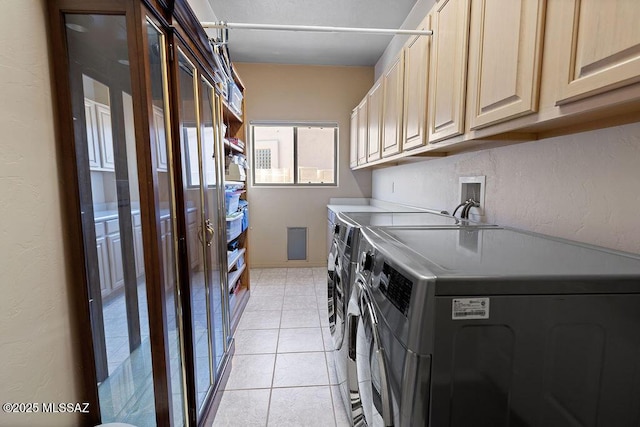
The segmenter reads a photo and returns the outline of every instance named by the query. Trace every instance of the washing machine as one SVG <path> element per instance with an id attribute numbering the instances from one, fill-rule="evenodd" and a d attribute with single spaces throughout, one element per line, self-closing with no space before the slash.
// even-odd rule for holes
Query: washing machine
<path id="1" fill-rule="evenodd" d="M 496 427 L 635 426 L 640 420 L 640 256 L 505 228 L 471 228 L 412 229 L 402 228 L 361 228 L 356 274 L 347 314 L 350 335 L 346 343 L 348 348 L 353 425 L 360 426 Z"/>
<path id="2" fill-rule="evenodd" d="M 361 212 L 339 212 L 334 216 L 333 239 L 328 259 L 328 306 L 330 330 L 334 346 L 334 356 L 336 376 L 342 400 L 348 412 L 352 410 L 352 402 L 349 387 L 349 375 L 355 371 L 348 369 L 349 359 L 347 346 L 343 344 L 348 338 L 350 332 L 345 321 L 357 261 L 355 254 L 359 244 L 360 236 L 359 230 L 363 227 L 374 226 L 400 227 L 409 225 L 419 228 L 462 227 L 494 227 L 490 225 L 486 225 L 458 219 L 435 211 L 414 211 L 408 212 Z"/>

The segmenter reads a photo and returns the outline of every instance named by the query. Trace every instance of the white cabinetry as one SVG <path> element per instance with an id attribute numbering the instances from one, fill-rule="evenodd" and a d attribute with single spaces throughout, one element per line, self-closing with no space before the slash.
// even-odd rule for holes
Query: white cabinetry
<path id="1" fill-rule="evenodd" d="M 112 288 L 111 284 L 109 262 L 109 254 L 107 249 L 105 225 L 103 221 L 95 224 L 96 236 L 96 244 L 100 285 L 101 293 L 103 297 L 110 293 Z"/>
<path id="2" fill-rule="evenodd" d="M 115 165 L 111 116 L 109 105 L 102 104 L 89 99 L 85 98 L 85 117 L 87 128 L 87 139 L 89 163 L 91 169 L 96 170 L 114 170 Z"/>
<path id="3" fill-rule="evenodd" d="M 106 240 L 109 257 L 109 271 L 111 279 L 111 291 L 115 291 L 124 285 L 124 273 L 121 240 L 119 230 L 118 219 L 115 219 L 106 221 L 106 229 L 107 233 Z"/>
<path id="4" fill-rule="evenodd" d="M 97 122 L 95 102 L 85 98 L 84 102 L 85 104 L 85 114 L 87 137 L 87 142 L 89 163 L 90 169 L 101 168 L 100 151 L 99 140 L 97 128 Z"/>
<path id="5" fill-rule="evenodd" d="M 157 158 L 157 169 L 160 171 L 167 171 L 168 165 L 168 159 L 166 147 L 167 147 L 165 135 L 165 124 L 164 120 L 165 118 L 163 109 L 154 105 L 153 108 L 153 120 L 155 135 Z"/>

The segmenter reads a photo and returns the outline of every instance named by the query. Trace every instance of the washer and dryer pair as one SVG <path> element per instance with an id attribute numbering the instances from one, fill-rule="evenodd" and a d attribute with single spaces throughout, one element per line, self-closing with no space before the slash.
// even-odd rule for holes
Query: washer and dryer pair
<path id="1" fill-rule="evenodd" d="M 328 259 L 328 305 L 330 330 L 334 345 L 334 355 L 336 374 L 342 400 L 349 413 L 353 414 L 356 425 L 360 423 L 362 418 L 362 405 L 354 390 L 358 382 L 358 375 L 354 364 L 355 360 L 354 347 L 349 348 L 351 332 L 349 328 L 355 328 L 355 324 L 349 325 L 347 318 L 348 306 L 351 299 L 356 267 L 358 248 L 360 244 L 360 230 L 364 227 L 401 227 L 405 226 L 433 228 L 444 228 L 474 226 L 473 223 L 435 212 L 414 210 L 410 212 L 338 212 L 330 225 L 333 236 Z"/>
<path id="2" fill-rule="evenodd" d="M 437 228 L 361 227 L 357 254 L 352 255 L 356 267 L 346 315 L 347 332 L 342 345 L 347 347 L 350 402 L 354 426 L 496 427 L 637 426 L 640 420 L 640 257 L 633 255 L 507 228 L 458 226 Z"/>

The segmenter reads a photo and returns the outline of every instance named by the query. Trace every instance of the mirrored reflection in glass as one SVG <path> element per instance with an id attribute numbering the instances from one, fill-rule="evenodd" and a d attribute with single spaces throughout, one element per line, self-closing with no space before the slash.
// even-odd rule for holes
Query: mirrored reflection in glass
<path id="1" fill-rule="evenodd" d="M 119 421 L 135 425 L 155 425 L 155 409 L 150 347 L 139 188 L 136 155 L 136 146 L 128 55 L 126 21 L 124 16 L 67 14 L 65 18 L 73 114 L 76 125 L 75 145 L 80 196 L 92 333 L 96 367 L 100 408 L 103 422 Z"/>
<path id="2" fill-rule="evenodd" d="M 165 291 L 165 298 L 167 342 L 169 347 L 169 362 L 172 417 L 173 426 L 179 426 L 184 425 L 185 402 L 183 390 L 182 359 L 180 344 L 178 314 L 179 310 L 178 301 L 176 271 L 176 258 L 174 236 L 174 226 L 175 214 L 173 210 L 172 189 L 172 170 L 170 166 L 170 159 L 169 136 L 165 130 L 168 117 L 166 110 L 166 63 L 164 55 L 165 49 L 165 37 L 152 22 L 147 21 L 147 36 L 151 83 L 153 116 L 152 125 L 157 159 L 158 193 L 161 228 L 162 262 Z"/>

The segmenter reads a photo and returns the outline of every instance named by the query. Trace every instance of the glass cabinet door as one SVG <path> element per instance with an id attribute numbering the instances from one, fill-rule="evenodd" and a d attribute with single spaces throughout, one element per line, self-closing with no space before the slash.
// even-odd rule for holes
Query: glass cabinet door
<path id="1" fill-rule="evenodd" d="M 217 121 L 217 96 L 213 87 L 206 79 L 202 78 L 200 94 L 201 112 L 201 124 L 202 166 L 204 177 L 205 206 L 207 214 L 208 226 L 215 230 L 212 241 L 207 243 L 208 249 L 205 253 L 207 257 L 207 271 L 209 295 L 210 313 L 212 326 L 211 335 L 211 348 L 213 365 L 214 381 L 218 381 L 217 375 L 221 366 L 226 349 L 225 344 L 226 331 L 224 326 L 226 315 L 225 297 L 226 295 L 221 268 L 222 256 L 226 256 L 226 251 L 221 250 L 226 246 L 226 242 L 219 231 L 219 217 L 220 191 L 224 192 L 218 172 L 220 164 L 219 141 L 219 129 Z"/>
<path id="2" fill-rule="evenodd" d="M 156 425 L 156 421 L 145 269 L 138 169 L 136 153 L 140 144 L 134 116 L 126 15 L 78 14 L 65 14 L 64 19 L 74 136 L 73 140 L 77 175 L 89 312 L 101 422 L 119 421 L 142 426 Z"/>
<path id="3" fill-rule="evenodd" d="M 221 364 L 225 353 L 223 299 L 224 295 L 221 291 L 221 259 L 218 221 L 219 185 L 218 178 L 215 127 L 213 88 L 207 81 L 200 78 L 197 68 L 182 51 L 178 48 L 178 79 L 180 98 L 180 148 L 182 163 L 184 214 L 187 219 L 186 245 L 187 249 L 191 321 L 195 386 L 198 414 L 202 413 L 215 384 L 217 367 Z"/>
<path id="4" fill-rule="evenodd" d="M 185 403 L 183 367 L 180 335 L 182 327 L 180 320 L 181 308 L 176 276 L 177 275 L 176 226 L 174 187 L 174 175 L 172 165 L 171 134 L 166 130 L 170 128 L 167 77 L 166 36 L 149 17 L 146 22 L 146 37 L 148 61 L 150 74 L 152 111 L 150 119 L 151 151 L 156 157 L 155 167 L 158 193 L 156 211 L 159 212 L 160 228 L 161 257 L 164 288 L 165 330 L 165 339 L 168 349 L 164 352 L 167 354 L 170 395 L 170 409 L 172 426 L 184 426 Z"/>

